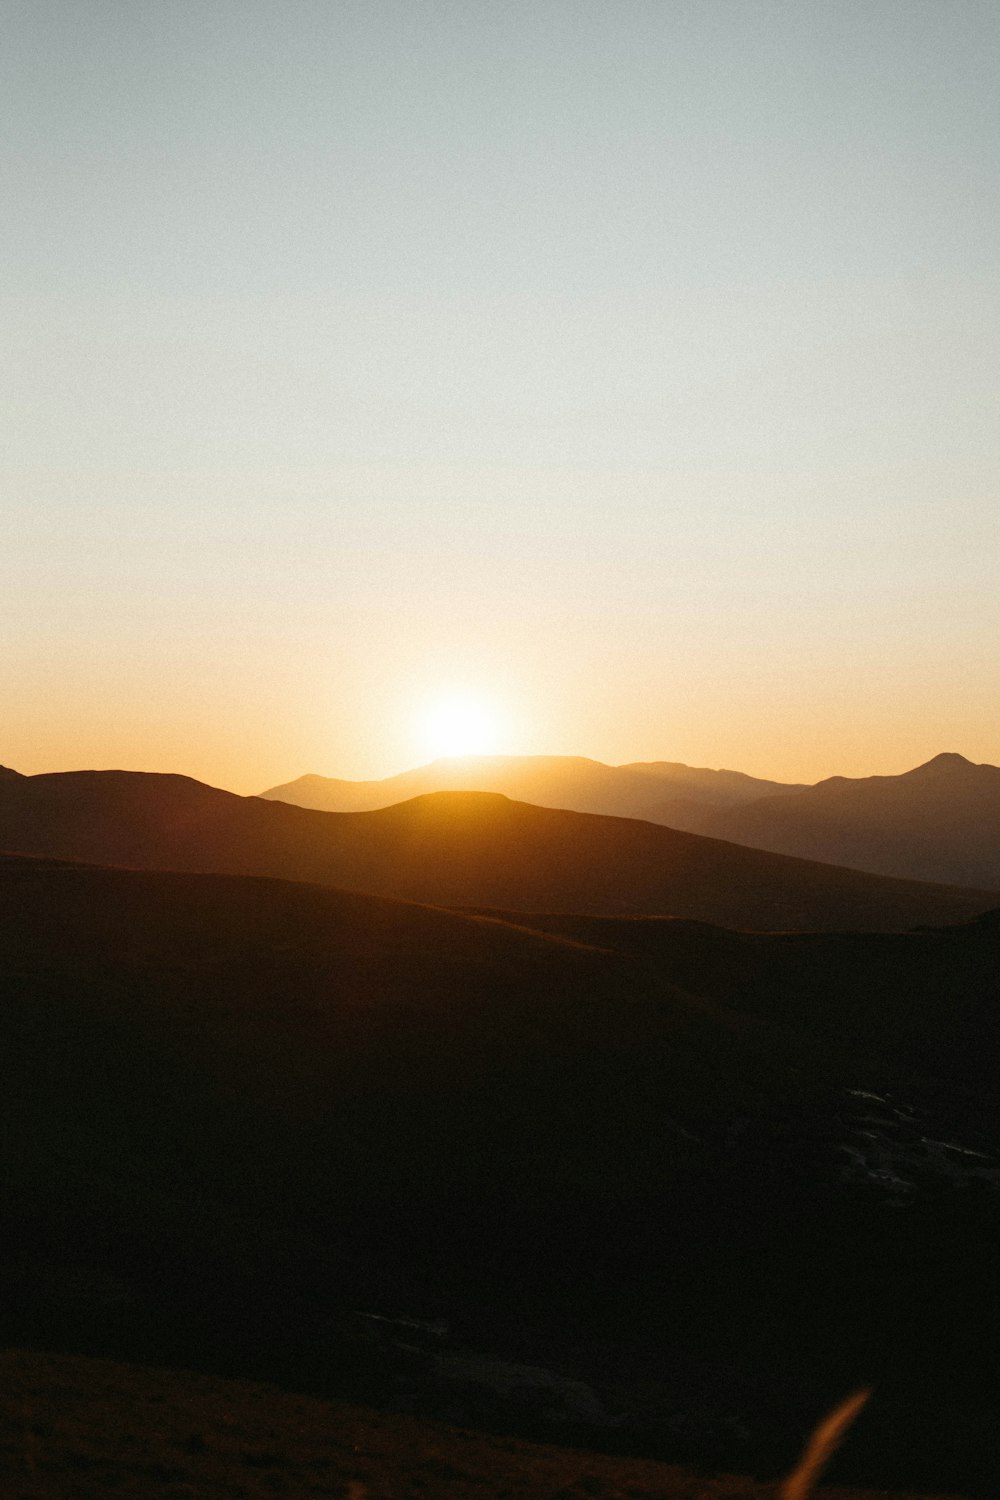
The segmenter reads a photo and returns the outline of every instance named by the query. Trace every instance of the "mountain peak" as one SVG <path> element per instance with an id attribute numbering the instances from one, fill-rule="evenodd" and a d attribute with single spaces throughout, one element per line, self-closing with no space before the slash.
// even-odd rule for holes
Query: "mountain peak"
<path id="1" fill-rule="evenodd" d="M 957 752 L 942 752 L 927 762 L 916 767 L 908 774 L 912 776 L 952 772 L 960 770 L 970 770 L 977 769 L 976 765 Z"/>

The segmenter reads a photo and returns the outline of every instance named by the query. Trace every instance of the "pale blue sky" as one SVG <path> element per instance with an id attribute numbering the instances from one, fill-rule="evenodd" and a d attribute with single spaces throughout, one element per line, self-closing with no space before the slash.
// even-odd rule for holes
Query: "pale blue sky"
<path id="1" fill-rule="evenodd" d="M 456 683 L 499 702 L 511 748 L 692 761 L 796 778 L 899 770 L 944 748 L 1000 762 L 998 547 L 1000 540 L 1000 5 L 959 1 L 539 3 L 163 3 L 27 0 L 1 5 L 3 386 L 1 566 L 3 761 L 29 771 L 93 763 L 180 770 L 247 791 L 305 771 L 384 775 L 420 758 L 411 725 L 422 695 Z"/>

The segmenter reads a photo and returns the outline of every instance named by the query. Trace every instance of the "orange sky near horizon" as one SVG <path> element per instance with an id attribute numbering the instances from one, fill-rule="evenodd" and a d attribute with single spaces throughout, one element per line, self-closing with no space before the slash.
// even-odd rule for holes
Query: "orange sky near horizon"
<path id="1" fill-rule="evenodd" d="M 28 773 L 93 766 L 179 772 L 248 794 L 307 773 L 379 779 L 431 758 L 421 719 L 440 693 L 463 691 L 496 712 L 507 753 L 581 754 L 611 763 L 662 758 L 793 781 L 901 772 L 945 750 L 1000 763 L 1000 428 L 995 390 L 1000 357 L 1000 6 L 963 0 L 961 26 L 946 5 L 804 0 L 794 6 L 521 0 L 497 5 L 231 0 L 200 6 L 74 6 L 40 0 L 12 17 L 0 62 L 5 108 L 4 440 L 0 460 L 0 761 Z"/>
<path id="2" fill-rule="evenodd" d="M 61 696 L 57 713 L 20 699 L 20 714 L 8 713 L 0 761 L 27 774 L 85 768 L 176 772 L 248 795 L 308 772 L 356 780 L 377 779 L 423 764 L 446 750 L 428 740 L 426 714 L 441 690 L 461 689 L 494 714 L 499 729 L 489 752 L 515 754 L 576 754 L 618 765 L 628 761 L 667 760 L 732 769 L 777 780 L 812 782 L 829 775 L 898 774 L 944 750 L 956 750 L 974 761 L 1000 762 L 1000 744 L 982 723 L 989 710 L 942 661 L 932 688 L 926 664 L 904 692 L 886 693 L 884 677 L 852 678 L 846 666 L 838 683 L 784 683 L 776 672 L 769 681 L 741 679 L 737 665 L 724 659 L 687 676 L 675 667 L 668 690 L 651 669 L 645 679 L 634 660 L 606 664 L 598 690 L 581 669 L 552 692 L 543 666 L 535 682 L 488 659 L 482 673 L 455 677 L 403 663 L 394 676 L 385 667 L 368 682 L 361 667 L 339 660 L 326 681 L 314 662 L 270 661 L 249 677 L 228 672 L 224 655 L 193 668 L 189 662 L 164 663 L 157 677 L 123 675 L 109 685 L 104 661 L 100 673 L 77 672 L 74 692 Z M 839 688 L 845 712 L 830 713 Z M 822 735 L 809 733 L 809 722 L 823 725 Z M 196 677 L 205 684 L 197 695 L 190 686 Z M 918 712 L 933 701 L 934 712 Z"/>

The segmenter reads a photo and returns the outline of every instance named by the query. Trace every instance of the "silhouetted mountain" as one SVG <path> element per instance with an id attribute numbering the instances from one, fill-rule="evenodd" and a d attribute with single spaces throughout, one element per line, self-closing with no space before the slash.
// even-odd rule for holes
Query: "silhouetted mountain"
<path id="1" fill-rule="evenodd" d="M 0 846 L 19 852 L 149 868 L 264 875 L 313 881 L 450 906 L 490 906 L 532 911 L 668 914 L 757 929 L 892 929 L 962 920 L 997 905 L 997 894 L 891 880 L 747 849 L 638 821 L 538 808 L 486 793 L 437 793 L 373 813 L 325 814 L 258 798 L 241 798 L 180 776 L 106 771 L 55 774 L 0 780 Z"/>
<path id="2" fill-rule="evenodd" d="M 988 764 L 976 765 L 957 754 L 942 754 L 903 775 L 850 779 L 836 776 L 788 796 L 772 797 L 721 810 L 692 809 L 687 823 L 702 833 L 755 847 L 887 875 L 981 887 L 1000 884 L 1000 768 Z"/>
<path id="3" fill-rule="evenodd" d="M 632 763 L 616 767 L 578 756 L 493 756 L 444 759 L 381 781 L 355 782 L 308 775 L 260 794 L 264 797 L 324 811 L 356 811 L 375 810 L 436 791 L 488 791 L 540 806 L 669 822 L 656 811 L 658 803 L 679 795 L 700 805 L 723 806 L 799 788 L 730 771 L 695 768 L 672 762 Z"/>

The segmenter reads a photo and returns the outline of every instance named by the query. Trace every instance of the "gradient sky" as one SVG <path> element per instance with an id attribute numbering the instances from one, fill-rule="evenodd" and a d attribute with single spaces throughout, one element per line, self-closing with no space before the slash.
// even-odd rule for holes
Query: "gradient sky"
<path id="1" fill-rule="evenodd" d="M 992 0 L 600 0 L 274 0 L 8 0 L 1 7 L 3 373 L 0 520 L 0 761 L 26 772 L 96 766 L 180 771 L 247 793 L 305 772 L 380 777 L 427 758 L 415 725 L 427 697 L 457 687 L 498 706 L 507 750 L 685 761 L 792 779 L 900 771 L 945 749 L 1000 762 L 1000 7 Z"/>

